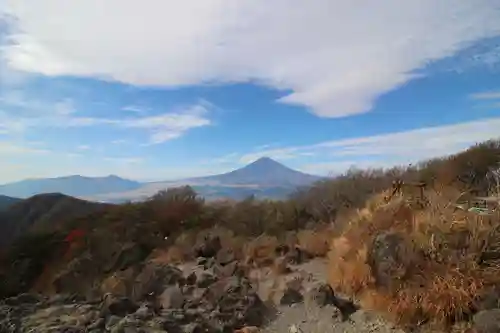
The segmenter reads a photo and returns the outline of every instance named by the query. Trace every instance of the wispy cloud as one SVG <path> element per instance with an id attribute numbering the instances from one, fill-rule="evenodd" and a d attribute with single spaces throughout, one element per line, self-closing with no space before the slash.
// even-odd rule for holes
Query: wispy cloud
<path id="1" fill-rule="evenodd" d="M 134 105 L 130 105 L 122 108 L 123 111 L 126 111 L 141 114 L 146 113 L 149 109 L 147 108 Z"/>
<path id="2" fill-rule="evenodd" d="M 88 145 L 80 145 L 76 148 L 79 150 L 89 150 L 91 147 Z"/>
<path id="3" fill-rule="evenodd" d="M 435 60 L 450 56 L 479 40 L 500 35 L 500 11 L 495 1 L 442 0 L 437 8 L 435 0 L 387 0 L 363 3 L 362 7 L 352 1 L 332 0 L 304 1 L 291 4 L 286 0 L 267 1 L 263 0 L 240 1 L 224 0 L 207 1 L 189 0 L 178 2 L 155 0 L 143 4 L 133 0 L 107 0 L 97 7 L 87 0 L 73 0 L 71 6 L 61 6 L 57 0 L 41 0 L 28 3 L 16 0 L 7 0 L 2 9 L 16 19 L 4 54 L 11 68 L 52 76 L 67 75 L 107 77 L 134 85 L 181 86 L 217 82 L 228 83 L 253 81 L 292 92 L 278 100 L 284 103 L 304 105 L 317 115 L 324 117 L 340 117 L 369 111 L 377 97 L 419 76 L 413 73 Z M 114 13 L 105 20 L 95 20 L 97 11 Z M 45 17 L 57 17 L 58 25 L 50 24 Z M 130 17 L 134 17 L 135 25 L 130 25 Z"/>
<path id="4" fill-rule="evenodd" d="M 500 99 L 500 91 L 489 91 L 485 92 L 482 92 L 471 94 L 469 97 L 474 100 L 496 100 Z"/>
<path id="5" fill-rule="evenodd" d="M 180 137 L 191 129 L 210 125 L 212 121 L 208 118 L 211 104 L 204 103 L 174 108 L 171 112 L 150 116 L 142 116 L 118 118 L 105 118 L 78 116 L 71 99 L 65 99 L 54 103 L 26 98 L 20 91 L 0 95 L 0 132 L 5 133 L 20 133 L 35 128 L 65 128 L 99 126 L 111 126 L 126 129 L 135 129 L 145 131 L 149 134 L 149 144 L 157 144 Z M 10 112 L 2 111 L 2 106 L 14 110 Z"/>
<path id="6" fill-rule="evenodd" d="M 189 129 L 211 125 L 211 121 L 206 116 L 209 111 L 204 105 L 195 105 L 179 111 L 161 115 L 139 118 L 122 120 L 118 122 L 118 125 L 123 127 L 145 129 L 151 131 L 150 142 L 152 144 L 156 144 L 177 138 Z"/>
<path id="7" fill-rule="evenodd" d="M 14 155 L 40 154 L 45 154 L 50 153 L 50 150 L 36 148 L 7 141 L 0 141 L 0 156 L 4 157 Z"/>

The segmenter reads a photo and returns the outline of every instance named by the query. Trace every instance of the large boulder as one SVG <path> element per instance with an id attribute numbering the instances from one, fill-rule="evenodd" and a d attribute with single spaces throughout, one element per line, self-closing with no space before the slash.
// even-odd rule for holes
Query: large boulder
<path id="1" fill-rule="evenodd" d="M 474 315 L 473 320 L 473 327 L 477 333 L 500 333 L 500 309 L 492 309 L 490 310 L 485 310 L 481 311 Z"/>
<path id="2" fill-rule="evenodd" d="M 379 287 L 390 288 L 397 286 L 407 274 L 414 259 L 412 248 L 412 244 L 401 235 L 394 232 L 386 232 L 376 236 L 368 248 L 367 262 L 370 267 L 376 283 Z"/>
<path id="3" fill-rule="evenodd" d="M 145 300 L 143 299 L 154 300 L 169 286 L 175 285 L 184 278 L 181 270 L 176 267 L 169 265 L 157 263 L 148 263 L 136 277 L 132 289 L 131 297 L 134 301 Z"/>

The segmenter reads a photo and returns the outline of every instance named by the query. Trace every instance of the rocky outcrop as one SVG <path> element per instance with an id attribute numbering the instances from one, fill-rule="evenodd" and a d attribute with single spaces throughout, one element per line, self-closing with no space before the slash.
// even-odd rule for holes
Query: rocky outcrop
<path id="1" fill-rule="evenodd" d="M 248 326 L 261 326 L 266 317 L 267 309 L 245 277 L 217 275 L 209 271 L 186 274 L 175 266 L 155 264 L 147 264 L 135 277 L 133 290 L 127 295 L 115 295 L 109 293 L 94 301 L 62 296 L 48 298 L 36 295 L 24 294 L 5 299 L 0 304 L 0 332 L 28 332 L 34 329 L 38 332 L 132 332 L 138 331 L 199 332 L 229 332 Z"/>

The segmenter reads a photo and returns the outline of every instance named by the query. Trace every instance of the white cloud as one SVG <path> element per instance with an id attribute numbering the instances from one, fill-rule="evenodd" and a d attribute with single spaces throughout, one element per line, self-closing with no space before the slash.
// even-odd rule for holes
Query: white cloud
<path id="1" fill-rule="evenodd" d="M 80 145 L 76 147 L 78 148 L 76 149 L 81 150 L 89 150 L 91 147 L 88 145 Z"/>
<path id="2" fill-rule="evenodd" d="M 500 138 L 500 118 L 491 118 L 476 121 L 445 126 L 423 128 L 409 131 L 383 134 L 374 136 L 353 138 L 322 142 L 313 145 L 286 147 L 279 149 L 266 150 L 245 154 L 239 157 L 239 163 L 248 163 L 265 156 L 281 160 L 290 160 L 295 163 L 306 160 L 319 160 L 314 163 L 302 163 L 302 169 L 310 172 L 317 168 L 315 173 L 333 172 L 342 171 L 353 165 L 361 168 L 370 167 L 382 167 L 419 162 L 426 159 L 456 153 L 474 144 L 491 139 Z M 304 155 L 308 158 L 301 159 Z"/>
<path id="3" fill-rule="evenodd" d="M 318 116 L 337 117 L 369 111 L 377 97 L 414 78 L 413 71 L 435 60 L 452 55 L 475 41 L 500 34 L 500 4 L 495 0 L 443 0 L 438 3 L 434 0 L 389 0 L 358 3 L 353 1 L 331 0 L 302 1 L 228 0 L 152 0 L 145 2 L 134 0 L 106 0 L 96 4 L 87 0 L 71 0 L 71 6 L 63 5 L 61 0 L 7 0 L 3 10 L 16 18 L 18 23 L 5 48 L 5 55 L 10 68 L 49 75 L 79 75 L 104 77 L 139 85 L 177 86 L 213 82 L 223 83 L 256 81 L 278 88 L 293 91 L 279 101 L 308 106 Z"/>
<path id="4" fill-rule="evenodd" d="M 472 99 L 477 100 L 495 100 L 500 99 L 500 91 L 486 91 L 488 92 L 483 92 L 471 94 L 469 97 Z"/>

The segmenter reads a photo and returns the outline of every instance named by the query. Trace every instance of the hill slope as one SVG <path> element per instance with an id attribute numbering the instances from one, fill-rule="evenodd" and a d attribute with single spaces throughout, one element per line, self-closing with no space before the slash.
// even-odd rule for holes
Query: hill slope
<path id="1" fill-rule="evenodd" d="M 28 199 L 22 200 L 12 205 L 5 210 L 0 212 L 0 247 L 9 243 L 22 234 L 31 228 L 42 228 L 47 225 L 51 225 L 64 221 L 87 215 L 109 206 L 82 200 L 58 193 L 50 193 L 48 194 L 37 195 Z"/>
<path id="2" fill-rule="evenodd" d="M 2 211 L 6 209 L 15 203 L 16 203 L 22 200 L 22 199 L 11 197 L 3 195 L 0 195 L 0 211 Z"/>
<path id="3" fill-rule="evenodd" d="M 86 196 L 104 193 L 127 191 L 139 188 L 142 184 L 138 182 L 122 178 L 112 175 L 105 177 L 86 177 L 75 175 L 63 177 L 39 179 L 30 179 L 17 182 L 0 185 L 0 193 L 9 196 L 24 198 L 43 193 L 60 193 L 71 196 Z"/>

